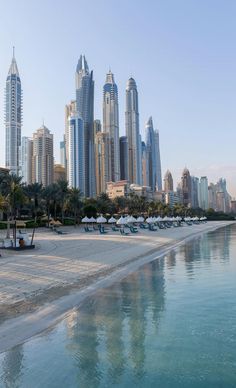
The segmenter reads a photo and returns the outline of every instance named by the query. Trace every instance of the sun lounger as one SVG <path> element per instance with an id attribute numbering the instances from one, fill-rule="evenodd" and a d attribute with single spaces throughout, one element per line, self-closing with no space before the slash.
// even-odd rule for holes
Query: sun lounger
<path id="1" fill-rule="evenodd" d="M 130 233 L 125 231 L 124 229 L 120 229 L 120 234 L 123 235 L 129 235 Z"/>

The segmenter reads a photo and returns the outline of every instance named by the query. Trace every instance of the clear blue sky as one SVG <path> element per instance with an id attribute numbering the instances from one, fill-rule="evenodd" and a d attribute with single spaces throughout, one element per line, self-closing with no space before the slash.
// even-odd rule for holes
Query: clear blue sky
<path id="1" fill-rule="evenodd" d="M 10 65 L 13 44 L 16 48 L 16 57 L 21 77 L 23 90 L 23 110 L 24 122 L 21 135 L 29 136 L 41 125 L 44 117 L 45 124 L 55 135 L 55 154 L 57 161 L 59 156 L 59 143 L 64 131 L 64 107 L 75 95 L 74 74 L 78 58 L 81 53 L 85 54 L 90 68 L 94 70 L 95 88 L 95 118 L 102 119 L 102 88 L 109 66 L 114 73 L 119 91 L 120 115 L 120 134 L 124 134 L 125 84 L 131 74 L 137 82 L 139 94 L 140 126 L 143 135 L 145 122 L 149 116 L 153 116 L 154 124 L 160 131 L 161 154 L 163 175 L 168 167 L 173 173 L 176 184 L 184 167 L 188 167 L 194 176 L 207 175 L 211 181 L 223 176 L 227 178 L 229 191 L 236 197 L 236 22 L 236 1 L 232 0 L 99 0 L 89 1 L 73 0 L 69 1 L 43 0 L 0 0 L 0 165 L 4 165 L 5 130 L 4 125 L 4 92 L 6 76 Z"/>

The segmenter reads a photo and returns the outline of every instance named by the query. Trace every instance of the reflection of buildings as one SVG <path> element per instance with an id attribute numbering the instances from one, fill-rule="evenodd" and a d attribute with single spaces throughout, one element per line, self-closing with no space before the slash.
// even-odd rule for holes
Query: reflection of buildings
<path id="1" fill-rule="evenodd" d="M 23 349 L 23 345 L 19 345 L 6 352 L 3 361 L 2 367 L 3 373 L 0 377 L 0 380 L 4 382 L 4 387 L 8 388 L 21 386 L 20 382 L 21 374 L 22 376 L 23 364 L 24 356 Z"/>

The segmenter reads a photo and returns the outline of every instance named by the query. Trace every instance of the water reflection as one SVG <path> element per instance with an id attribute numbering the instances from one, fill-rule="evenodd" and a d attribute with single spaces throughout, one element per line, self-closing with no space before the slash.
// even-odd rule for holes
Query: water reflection
<path id="1" fill-rule="evenodd" d="M 0 381 L 2 380 L 5 388 L 11 388 L 18 387 L 20 383 L 20 379 L 23 373 L 23 367 L 24 369 L 23 360 L 24 358 L 23 345 L 19 345 L 14 348 L 6 353 L 3 359 L 2 366 L 2 373 Z"/>
<path id="2" fill-rule="evenodd" d="M 78 311 L 73 311 L 61 325 L 61 331 L 50 334 L 50 340 L 43 338 L 50 359 L 50 344 L 55 336 L 59 336 L 58 346 L 52 355 L 53 363 L 48 371 L 44 370 L 43 373 L 55 374 L 60 382 L 60 369 L 64 367 L 54 356 L 60 352 L 60 356 L 65 358 L 70 368 L 68 375 L 68 386 L 88 387 L 121 386 L 158 386 L 157 381 L 163 381 L 170 387 L 200 386 L 192 381 L 185 385 L 178 379 L 182 372 L 184 365 L 186 379 L 195 374 L 199 377 L 199 373 L 195 372 L 196 354 L 201 355 L 202 350 L 212 351 L 211 355 L 203 354 L 206 371 L 201 365 L 201 376 L 207 375 L 217 353 L 215 349 L 216 343 L 213 334 L 221 331 L 217 324 L 217 317 L 221 308 L 222 321 L 229 310 L 225 310 L 225 300 L 220 304 L 222 289 L 213 286 L 218 303 L 216 312 L 211 305 L 201 305 L 206 301 L 211 302 L 211 292 L 208 296 L 206 269 L 211 268 L 212 279 L 214 279 L 214 268 L 223 276 L 223 269 L 230 265 L 229 255 L 232 242 L 232 229 L 236 234 L 236 229 L 225 228 L 219 231 L 204 235 L 186 243 L 176 251 L 171 251 L 162 258 L 146 265 L 122 281 L 106 289 L 100 291 L 92 298 L 88 298 Z M 36 349 L 37 345 L 29 347 L 25 344 L 5 353 L 0 360 L 0 386 L 5 388 L 26 387 L 25 379 L 37 369 L 37 362 L 32 366 L 30 362 L 32 349 Z M 227 302 L 231 298 L 232 307 L 236 296 L 234 277 L 226 280 L 222 278 L 221 284 L 227 283 Z M 228 349 L 226 336 L 222 339 L 217 336 L 217 342 L 223 341 L 227 353 L 234 360 L 230 353 L 235 336 L 231 323 Z M 227 331 L 227 323 L 222 322 L 225 334 Z M 190 278 L 192 291 L 191 295 L 188 286 Z M 46 386 L 39 380 L 37 387 Z M 69 383 L 69 375 L 73 376 L 73 383 Z M 236 316 L 236 311 L 231 309 L 230 314 Z M 55 384 L 57 388 L 63 387 L 63 385 Z M 180 370 L 172 371 L 179 366 Z M 193 332 L 198 334 L 197 340 Z M 214 374 L 217 369 L 213 366 Z M 191 368 L 186 370 L 191 363 Z"/>

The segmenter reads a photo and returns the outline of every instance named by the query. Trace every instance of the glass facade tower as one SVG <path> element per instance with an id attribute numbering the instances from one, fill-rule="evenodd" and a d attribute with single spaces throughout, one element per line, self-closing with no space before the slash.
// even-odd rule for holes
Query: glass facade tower
<path id="1" fill-rule="evenodd" d="M 6 156 L 5 164 L 12 174 L 19 175 L 20 165 L 20 153 L 21 137 L 22 115 L 22 95 L 21 82 L 18 69 L 13 50 L 13 56 L 6 82 L 5 97 L 5 116 L 6 138 L 5 150 Z"/>

